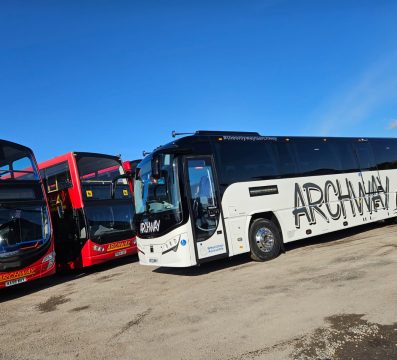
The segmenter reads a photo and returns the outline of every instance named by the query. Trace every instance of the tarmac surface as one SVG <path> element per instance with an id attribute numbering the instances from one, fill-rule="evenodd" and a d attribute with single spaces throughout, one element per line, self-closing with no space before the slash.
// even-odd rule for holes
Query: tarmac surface
<path id="1" fill-rule="evenodd" d="M 242 359 L 397 359 L 397 226 L 378 223 L 287 245 L 287 252 L 276 259 L 265 263 L 252 262 L 246 255 L 187 269 L 158 268 L 141 266 L 135 257 L 83 271 L 56 276 L 0 291 L 0 359 Z"/>

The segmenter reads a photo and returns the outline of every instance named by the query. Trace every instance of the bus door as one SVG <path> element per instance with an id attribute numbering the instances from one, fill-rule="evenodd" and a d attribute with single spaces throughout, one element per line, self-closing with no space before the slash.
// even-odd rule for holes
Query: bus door
<path id="1" fill-rule="evenodd" d="M 386 187 L 386 184 L 381 183 L 381 181 L 375 160 L 371 145 L 367 140 L 359 140 L 355 145 L 355 150 L 360 167 L 360 178 L 366 194 L 364 199 L 362 199 L 364 208 L 366 212 L 371 214 L 369 220 L 374 220 L 381 217 L 385 205 L 385 196 L 384 192 Z"/>
<path id="2" fill-rule="evenodd" d="M 215 178 L 213 162 L 211 156 L 198 156 L 196 157 L 187 157 L 185 161 L 187 181 L 186 180 L 190 215 L 194 239 L 196 256 L 198 263 L 213 259 L 219 257 L 228 257 L 228 249 L 225 232 L 218 187 Z"/>

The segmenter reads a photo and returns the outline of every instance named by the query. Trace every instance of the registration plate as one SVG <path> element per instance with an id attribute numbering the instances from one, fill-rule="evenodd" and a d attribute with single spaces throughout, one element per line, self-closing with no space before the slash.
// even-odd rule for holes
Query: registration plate
<path id="1" fill-rule="evenodd" d="M 18 284 L 23 283 L 27 281 L 26 277 L 22 278 L 20 278 L 18 279 L 12 280 L 5 282 L 5 286 L 8 287 L 13 286 Z"/>
<path id="2" fill-rule="evenodd" d="M 121 256 L 126 254 L 128 252 L 126 250 L 123 250 L 119 251 L 115 253 L 115 257 Z"/>

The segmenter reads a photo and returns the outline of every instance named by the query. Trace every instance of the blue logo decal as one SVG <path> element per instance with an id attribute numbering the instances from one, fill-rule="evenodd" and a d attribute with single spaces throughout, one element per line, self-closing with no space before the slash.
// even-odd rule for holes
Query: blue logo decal
<path id="1" fill-rule="evenodd" d="M 185 246 L 187 243 L 187 241 L 183 239 L 184 240 L 180 240 L 182 241 L 180 242 L 182 246 Z"/>

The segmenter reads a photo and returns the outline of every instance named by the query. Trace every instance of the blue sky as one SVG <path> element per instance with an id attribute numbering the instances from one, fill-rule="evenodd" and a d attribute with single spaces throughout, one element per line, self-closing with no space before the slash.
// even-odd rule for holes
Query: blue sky
<path id="1" fill-rule="evenodd" d="M 143 149 L 150 150 L 171 140 L 171 130 L 190 131 L 202 129 L 257 131 L 265 135 L 392 136 L 397 136 L 397 128 L 389 127 L 397 118 L 397 1 L 326 1 L 265 0 L 239 1 L 134 1 L 102 0 L 34 1 L 2 0 L 0 4 L 0 137 L 33 147 L 39 161 L 70 151 L 88 151 L 121 154 L 126 159 L 140 158 Z"/>

